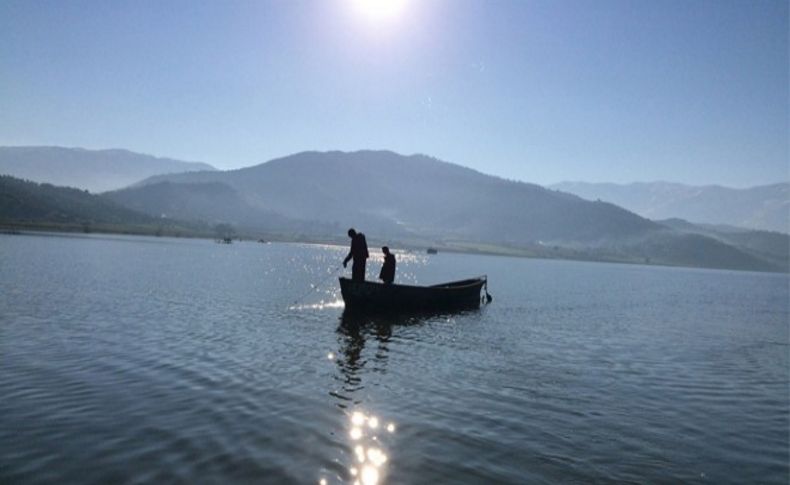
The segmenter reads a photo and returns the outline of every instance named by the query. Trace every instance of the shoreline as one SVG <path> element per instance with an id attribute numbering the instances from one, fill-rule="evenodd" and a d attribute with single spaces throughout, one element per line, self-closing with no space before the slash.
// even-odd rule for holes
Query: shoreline
<path id="1" fill-rule="evenodd" d="M 790 274 L 790 270 L 767 270 L 679 264 L 670 262 L 651 260 L 647 261 L 634 258 L 619 257 L 604 253 L 599 254 L 567 248 L 540 246 L 518 248 L 484 243 L 478 244 L 460 241 L 448 241 L 442 244 L 414 241 L 391 240 L 386 242 L 370 237 L 373 247 L 384 244 L 391 246 L 396 250 L 424 253 L 428 247 L 435 247 L 441 253 L 469 254 L 514 257 L 532 259 L 635 265 L 656 267 L 700 269 L 763 273 Z M 61 223 L 16 223 L 0 222 L 0 235 L 23 235 L 56 236 L 60 235 L 85 236 L 97 235 L 187 239 L 200 239 L 220 242 L 221 238 L 207 230 L 203 231 L 195 228 L 174 225 L 161 227 L 104 224 L 89 224 Z M 274 243 L 288 243 L 337 246 L 343 247 L 347 245 L 345 238 L 328 236 L 310 236 L 303 234 L 259 233 L 241 233 L 231 238 L 233 242 Z M 425 256 L 437 257 L 437 254 L 429 255 Z"/>

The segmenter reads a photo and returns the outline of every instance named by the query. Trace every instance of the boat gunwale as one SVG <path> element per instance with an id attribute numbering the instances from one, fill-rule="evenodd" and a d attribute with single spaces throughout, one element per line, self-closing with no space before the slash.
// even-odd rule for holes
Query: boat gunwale
<path id="1" fill-rule="evenodd" d="M 344 277 L 340 277 L 341 283 L 342 285 L 342 280 L 355 284 L 364 284 L 393 287 L 399 287 L 423 290 L 429 289 L 432 290 L 448 290 L 450 291 L 464 289 L 484 284 L 488 281 L 486 276 L 482 276 L 472 278 L 442 283 L 435 285 L 427 286 L 411 285 L 391 283 L 387 284 L 374 281 L 355 281 L 350 278 Z M 468 281 L 468 284 L 457 285 L 457 283 L 464 283 Z"/>

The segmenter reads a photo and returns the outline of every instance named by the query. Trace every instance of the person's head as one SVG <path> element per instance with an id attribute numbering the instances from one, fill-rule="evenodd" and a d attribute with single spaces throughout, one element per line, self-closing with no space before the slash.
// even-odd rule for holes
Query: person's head
<path id="1" fill-rule="evenodd" d="M 385 246 L 381 248 L 383 253 L 386 255 L 389 255 L 390 251 L 388 247 L 386 246 Z"/>
<path id="2" fill-rule="evenodd" d="M 351 239 L 352 238 L 356 235 L 356 232 L 354 228 L 350 228 L 348 231 L 348 235 Z"/>

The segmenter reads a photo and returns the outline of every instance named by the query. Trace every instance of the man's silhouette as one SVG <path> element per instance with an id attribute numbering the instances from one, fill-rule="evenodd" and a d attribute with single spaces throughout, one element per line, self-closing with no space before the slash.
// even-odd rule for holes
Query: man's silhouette
<path id="1" fill-rule="evenodd" d="M 352 272 L 352 281 L 364 281 L 365 277 L 365 268 L 366 260 L 369 256 L 366 240 L 363 233 L 358 233 L 352 228 L 348 230 L 348 235 L 351 239 L 351 245 L 349 253 L 343 262 L 344 269 L 346 267 L 349 260 L 353 259 Z"/>
<path id="2" fill-rule="evenodd" d="M 380 272 L 379 279 L 383 280 L 384 284 L 391 284 L 394 280 L 395 275 L 396 263 L 395 256 L 391 254 L 388 247 L 386 246 L 381 248 L 384 255 L 384 261 Z"/>

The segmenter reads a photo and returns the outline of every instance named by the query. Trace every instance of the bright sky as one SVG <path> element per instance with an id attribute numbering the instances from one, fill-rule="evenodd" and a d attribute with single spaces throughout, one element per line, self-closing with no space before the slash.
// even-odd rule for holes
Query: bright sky
<path id="1" fill-rule="evenodd" d="M 790 179 L 788 156 L 788 2 L 784 0 L 588 1 L 466 0 L 90 1 L 4 1 L 0 2 L 0 145 L 57 145 L 96 148 L 120 148 L 167 157 L 208 162 L 222 169 L 248 166 L 303 150 L 389 149 L 403 154 L 422 153 L 508 178 L 546 184 L 567 180 L 629 182 L 661 179 L 696 184 L 717 183 L 740 187 Z"/>

